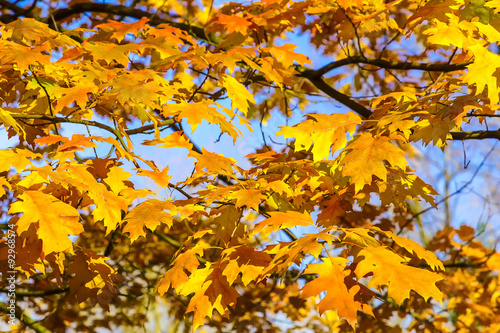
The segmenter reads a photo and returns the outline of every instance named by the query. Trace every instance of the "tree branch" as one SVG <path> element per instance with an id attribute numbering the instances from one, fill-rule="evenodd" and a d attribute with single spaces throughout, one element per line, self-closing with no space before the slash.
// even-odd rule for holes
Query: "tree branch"
<path id="1" fill-rule="evenodd" d="M 206 34 L 203 28 L 160 18 L 157 12 L 153 14 L 136 8 L 118 5 L 99 3 L 75 3 L 67 8 L 55 10 L 52 15 L 55 21 L 60 21 L 73 15 L 81 14 L 85 12 L 98 12 L 122 16 L 126 16 L 139 19 L 145 17 L 150 19 L 149 25 L 155 26 L 162 23 L 166 23 L 173 27 L 186 31 L 191 35 L 210 44 L 219 44 L 222 40 L 213 34 Z M 45 23 L 48 23 L 53 29 L 53 23 L 50 18 L 45 18 Z"/>
<path id="2" fill-rule="evenodd" d="M 22 15 L 23 11 L 24 13 L 24 8 L 17 6 L 17 5 L 6 0 L 0 0 L 0 5 L 2 9 L 5 8 L 6 8 L 12 11 L 16 15 Z"/>
<path id="3" fill-rule="evenodd" d="M 62 289 L 41 290 L 24 291 L 16 290 L 15 294 L 17 298 L 18 297 L 41 297 L 59 294 L 69 291 L 69 287 Z M 9 290 L 1 288 L 0 292 L 6 293 L 10 292 Z"/>
<path id="4" fill-rule="evenodd" d="M 14 114 L 10 115 L 15 119 L 34 119 L 45 120 L 51 123 L 68 123 L 81 124 L 100 128 L 109 132 L 115 135 L 120 132 L 118 130 L 112 127 L 95 121 L 78 119 L 71 118 L 53 117 L 44 115 Z M 150 125 L 146 125 L 135 129 L 125 130 L 125 133 L 128 135 L 140 134 L 146 131 L 154 129 L 156 125 L 152 124 Z M 162 127 L 167 125 L 171 125 L 175 123 L 175 119 L 166 119 L 158 124 L 158 127 Z"/>
<path id="5" fill-rule="evenodd" d="M 367 119 L 372 115 L 372 111 L 364 106 L 353 100 L 348 96 L 337 91 L 328 84 L 320 77 L 316 77 L 316 71 L 307 69 L 302 69 L 300 76 L 308 79 L 312 83 L 321 91 L 351 109 L 365 119 Z M 495 131 L 483 131 L 461 132 L 450 132 L 452 137 L 451 140 L 470 140 L 474 139 L 478 140 L 487 139 L 496 139 L 500 140 L 500 129 Z"/>
<path id="6" fill-rule="evenodd" d="M 483 131 L 461 132 L 450 132 L 452 136 L 452 140 L 468 140 L 475 139 L 479 140 L 486 139 L 496 139 L 500 140 L 500 128 L 499 130 L 493 131 Z"/>
<path id="7" fill-rule="evenodd" d="M 311 72 L 308 77 L 319 78 L 330 71 L 343 66 L 351 64 L 364 64 L 376 66 L 385 69 L 408 70 L 436 71 L 439 72 L 448 72 L 466 69 L 472 62 L 454 64 L 442 63 L 421 63 L 403 62 L 391 61 L 375 58 L 367 58 L 358 55 L 332 62 L 316 70 L 306 69 Z"/>
<path id="8" fill-rule="evenodd" d="M 314 70 L 302 69 L 300 76 L 307 78 L 318 89 L 334 99 L 348 107 L 361 116 L 367 120 L 373 113 L 369 109 L 353 100 L 348 96 L 338 91 L 326 83 L 321 77 L 317 77 Z"/>
<path id="9" fill-rule="evenodd" d="M 435 207 L 431 206 L 420 211 L 412 215 L 400 229 L 397 234 L 399 236 L 407 226 L 419 216 L 433 209 L 442 203 L 446 201 L 452 197 L 459 194 L 472 183 L 490 155 L 495 149 L 498 142 L 496 142 L 490 150 L 486 154 L 481 162 L 469 180 L 459 188 L 452 193 L 449 194 L 435 203 Z"/>

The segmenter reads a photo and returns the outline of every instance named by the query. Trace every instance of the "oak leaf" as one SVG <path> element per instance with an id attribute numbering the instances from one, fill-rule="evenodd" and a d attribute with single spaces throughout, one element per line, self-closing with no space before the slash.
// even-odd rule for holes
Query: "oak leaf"
<path id="1" fill-rule="evenodd" d="M 206 267 L 195 271 L 192 275 L 187 283 L 177 290 L 181 295 L 189 295 L 194 293 L 187 308 L 186 313 L 194 312 L 193 325 L 193 330 L 204 324 L 205 317 L 212 318 L 214 309 L 220 314 L 224 316 L 229 316 L 228 307 L 233 307 L 236 303 L 236 299 L 240 296 L 236 289 L 229 284 L 227 277 L 223 274 L 226 264 L 218 262 L 216 263 L 206 263 Z"/>
<path id="2" fill-rule="evenodd" d="M 436 286 L 436 282 L 444 279 L 437 274 L 426 270 L 416 268 L 403 264 L 407 261 L 384 246 L 378 247 L 368 247 L 364 248 L 359 252 L 358 257 L 364 257 L 357 264 L 355 271 L 356 276 L 360 279 L 369 274 L 374 274 L 368 283 L 368 287 L 376 287 L 387 286 L 388 296 L 393 298 L 399 304 L 410 297 L 410 291 L 412 290 L 422 296 L 426 301 L 431 297 L 441 303 L 443 294 Z"/>
<path id="3" fill-rule="evenodd" d="M 180 291 L 183 285 L 188 282 L 190 276 L 185 273 L 191 274 L 196 271 L 200 264 L 197 256 L 203 256 L 203 251 L 207 244 L 199 243 L 197 245 L 183 252 L 175 258 L 172 264 L 172 267 L 167 270 L 159 279 L 156 287 L 160 295 L 162 295 L 168 291 L 171 287 Z"/>
<path id="4" fill-rule="evenodd" d="M 296 150 L 309 150 L 314 143 L 312 150 L 314 161 L 319 161 L 323 159 L 327 159 L 331 151 L 333 153 L 340 149 L 344 148 L 347 142 L 346 136 L 348 132 L 353 134 L 357 125 L 361 123 L 361 117 L 349 111 L 347 114 L 334 114 L 330 115 L 316 114 L 309 114 L 307 120 L 292 127 L 282 127 L 277 134 L 282 135 L 286 138 L 295 137 L 296 139 L 295 144 Z"/>
<path id="5" fill-rule="evenodd" d="M 240 111 L 245 115 L 247 115 L 250 105 L 250 103 L 255 104 L 254 96 L 246 89 L 244 85 L 231 76 L 229 75 L 222 75 L 220 81 L 224 88 L 226 88 L 228 97 L 231 99 L 231 104 L 233 109 L 237 108 Z"/>
<path id="6" fill-rule="evenodd" d="M 90 298 L 93 304 L 99 303 L 105 309 L 109 311 L 109 303 L 111 303 L 112 297 L 119 292 L 114 286 L 115 282 L 121 281 L 119 277 L 114 269 L 105 262 L 110 258 L 97 254 L 90 250 L 80 250 L 75 252 L 75 255 L 72 257 L 74 261 L 67 267 L 67 274 L 74 274 L 69 283 L 69 296 L 74 297 L 80 303 Z"/>
<path id="7" fill-rule="evenodd" d="M 252 232 L 255 234 L 264 230 L 265 230 L 265 234 L 269 234 L 272 232 L 277 231 L 281 229 L 290 228 L 297 226 L 309 226 L 314 224 L 313 220 L 309 213 L 305 212 L 303 213 L 292 211 L 288 211 L 284 213 L 282 212 L 269 212 L 270 217 L 263 221 L 256 224 Z"/>
<path id="8" fill-rule="evenodd" d="M 423 260 L 434 270 L 439 270 L 444 271 L 444 267 L 442 262 L 438 259 L 435 254 L 425 249 L 417 243 L 409 239 L 401 237 L 395 234 L 388 230 L 384 231 L 377 227 L 372 227 L 371 229 L 384 234 L 388 237 L 392 239 L 395 243 L 402 247 L 409 252 L 415 255 L 419 258 Z"/>
<path id="9" fill-rule="evenodd" d="M 374 175 L 384 181 L 387 181 L 387 168 L 383 161 L 389 162 L 392 166 L 396 166 L 404 170 L 406 166 L 405 152 L 398 147 L 390 143 L 391 138 L 383 136 L 373 136 L 369 133 L 364 133 L 354 138 L 347 146 L 346 149 L 347 153 L 341 158 L 340 164 L 344 166 L 342 170 L 342 175 L 350 177 L 350 181 L 354 184 L 357 193 L 367 184 L 371 184 Z"/>
<path id="10" fill-rule="evenodd" d="M 170 228 L 172 225 L 173 217 L 165 210 L 172 210 L 174 205 L 169 202 L 154 199 L 150 199 L 133 208 L 125 217 L 121 223 L 127 223 L 123 229 L 123 232 L 129 232 L 131 242 L 134 242 L 138 238 L 146 234 L 145 228 L 154 231 L 161 223 L 165 224 Z"/>
<path id="11" fill-rule="evenodd" d="M 73 207 L 57 199 L 51 195 L 38 191 L 25 191 L 18 197 L 19 201 L 14 202 L 9 209 L 9 214 L 18 213 L 23 214 L 17 223 L 18 233 L 25 231 L 34 223 L 37 229 L 38 238 L 42 240 L 42 250 L 46 255 L 52 252 L 72 252 L 73 244 L 68 235 L 78 235 L 84 231 L 83 226 L 78 222 L 80 217 L 78 211 Z"/>
<path id="12" fill-rule="evenodd" d="M 303 274 L 318 274 L 318 278 L 306 283 L 302 290 L 301 298 L 306 298 L 319 295 L 324 292 L 326 293 L 319 303 L 319 310 L 320 314 L 332 309 L 336 310 L 340 318 L 345 318 L 354 330 L 357 320 L 357 311 L 363 311 L 373 315 L 372 311 L 370 306 L 354 300 L 355 295 L 359 292 L 360 288 L 357 284 L 348 289 L 344 281 L 345 277 L 349 275 L 350 270 L 346 270 L 346 264 L 348 260 L 340 257 L 334 258 L 329 257 L 323 259 L 323 263 L 309 264 Z"/>

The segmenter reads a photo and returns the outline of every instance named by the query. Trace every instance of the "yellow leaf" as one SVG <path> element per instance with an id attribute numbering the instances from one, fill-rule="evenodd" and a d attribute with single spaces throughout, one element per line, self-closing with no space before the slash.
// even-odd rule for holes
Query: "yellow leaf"
<path id="1" fill-rule="evenodd" d="M 334 152 L 345 147 L 347 140 L 346 138 L 347 132 L 353 134 L 357 125 L 361 123 L 361 118 L 352 112 L 345 114 L 334 114 L 330 115 L 316 114 L 310 114 L 307 120 L 292 127 L 282 127 L 277 134 L 282 135 L 286 138 L 296 137 L 295 148 L 297 151 L 302 150 L 309 150 L 314 143 L 312 151 L 315 162 L 324 159 L 328 159 L 330 151 Z"/>
<path id="2" fill-rule="evenodd" d="M 396 235 L 390 231 L 384 231 L 377 227 L 373 227 L 370 229 L 383 233 L 388 237 L 392 239 L 397 244 L 424 261 L 434 270 L 438 270 L 444 271 L 444 267 L 441 261 L 437 259 L 435 254 L 425 249 L 417 243 L 413 241 Z"/>
<path id="3" fill-rule="evenodd" d="M 25 131 L 11 115 L 12 113 L 7 110 L 9 109 L 5 109 L 1 107 L 0 108 L 0 123 L 4 123 L 3 124 L 6 128 L 10 126 L 19 134 L 24 136 L 25 135 Z"/>
<path id="4" fill-rule="evenodd" d="M 158 147 L 167 148 L 174 148 L 172 147 L 181 148 L 185 148 L 190 151 L 193 146 L 189 141 L 189 139 L 181 132 L 174 132 L 164 138 L 157 139 L 151 140 L 146 140 L 141 144 L 146 145 L 161 145 Z"/>
<path id="5" fill-rule="evenodd" d="M 189 294 L 191 290 L 194 291 L 194 295 L 191 299 L 187 308 L 186 313 L 194 311 L 193 326 L 193 330 L 204 324 L 205 317 L 212 318 L 213 310 L 217 310 L 218 314 L 228 317 L 228 307 L 233 307 L 236 303 L 236 299 L 240 296 L 236 289 L 229 284 L 226 277 L 223 273 L 225 264 L 219 262 L 214 264 L 207 263 L 205 268 L 198 270 L 193 274 L 188 283 L 190 288 L 182 289 L 182 294 L 185 295 Z"/>
<path id="6" fill-rule="evenodd" d="M 11 38 L 15 42 L 21 44 L 28 45 L 37 44 L 46 39 L 57 36 L 58 34 L 57 32 L 49 28 L 48 24 L 37 21 L 31 18 L 21 18 L 6 25 L 8 33 L 2 36 L 4 38 Z"/>
<path id="7" fill-rule="evenodd" d="M 231 99 L 233 109 L 237 108 L 239 110 L 245 115 L 247 115 L 250 106 L 249 102 L 255 104 L 254 96 L 246 89 L 244 85 L 239 82 L 231 76 L 227 75 L 222 75 L 220 81 L 221 85 L 226 88 L 228 97 Z"/>
<path id="8" fill-rule="evenodd" d="M 387 169 L 384 161 L 388 162 L 393 166 L 397 166 L 404 170 L 406 166 L 405 152 L 398 147 L 390 143 L 390 138 L 383 136 L 378 136 L 374 137 L 368 133 L 363 133 L 352 140 L 346 148 L 347 152 L 339 163 L 344 166 L 342 170 L 342 175 L 350 177 L 350 181 L 354 184 L 356 193 L 360 191 L 366 184 L 371 184 L 373 175 L 384 181 L 387 181 Z"/>
<path id="9" fill-rule="evenodd" d="M 303 213 L 292 211 L 288 211 L 284 213 L 282 212 L 270 212 L 269 214 L 271 217 L 261 222 L 257 223 L 255 227 L 252 232 L 254 234 L 266 229 L 266 234 L 270 234 L 271 232 L 276 231 L 280 229 L 291 228 L 297 226 L 309 226 L 314 224 L 313 220 L 309 213 L 305 212 Z"/>
<path id="10" fill-rule="evenodd" d="M 202 155 L 192 150 L 187 157 L 192 157 L 197 159 L 195 167 L 198 174 L 203 172 L 205 169 L 207 173 L 216 174 L 220 174 L 225 175 L 229 177 L 234 177 L 233 166 L 236 162 L 233 158 L 228 158 L 218 154 L 210 152 L 202 148 Z"/>
<path id="11" fill-rule="evenodd" d="M 107 20 L 107 23 L 97 25 L 96 28 L 108 32 L 112 32 L 111 38 L 116 38 L 118 42 L 122 42 L 126 35 L 129 34 L 136 36 L 143 30 L 149 28 L 146 24 L 149 20 L 148 18 L 144 17 L 139 20 L 135 22 L 129 23 L 122 22 L 110 20 Z"/>
<path id="12" fill-rule="evenodd" d="M 118 195 L 119 194 L 121 190 L 129 188 L 129 187 L 124 184 L 124 183 L 128 178 L 132 176 L 131 174 L 125 171 L 120 167 L 116 166 L 112 166 L 107 176 L 103 181 L 109 186 L 114 193 Z"/>
<path id="13" fill-rule="evenodd" d="M 378 247 L 370 247 L 364 248 L 359 252 L 358 257 L 364 257 L 364 259 L 358 262 L 355 271 L 356 276 L 360 279 L 369 273 L 373 273 L 373 277 L 369 281 L 368 286 L 379 288 L 386 285 L 388 289 L 388 296 L 393 298 L 399 305 L 410 296 L 410 291 L 413 290 L 423 297 L 426 301 L 431 297 L 442 303 L 442 292 L 436 287 L 435 283 L 444 279 L 437 274 L 423 269 L 415 268 L 402 263 L 406 261 L 401 257 L 385 247 L 382 246 Z"/>
<path id="14" fill-rule="evenodd" d="M 173 217 L 165 211 L 173 209 L 173 205 L 169 202 L 161 201 L 154 199 L 150 199 L 133 208 L 125 217 L 122 223 L 127 222 L 126 226 L 124 227 L 123 232 L 129 232 L 131 242 L 134 242 L 138 238 L 146 234 L 145 228 L 153 231 L 162 223 L 170 227 L 172 226 Z"/>
<path id="15" fill-rule="evenodd" d="M 171 287 L 179 291 L 184 284 L 188 282 L 188 276 L 185 272 L 193 273 L 198 268 L 199 264 L 198 256 L 203 256 L 203 251 L 206 246 L 204 243 L 199 243 L 194 247 L 189 249 L 177 256 L 173 262 L 173 266 L 164 273 L 159 279 L 156 287 L 160 295 L 162 295 L 168 291 Z"/>
<path id="16" fill-rule="evenodd" d="M 262 194 L 260 190 L 254 189 L 243 189 L 236 191 L 232 192 L 229 197 L 231 199 L 236 199 L 236 208 L 239 208 L 245 206 L 249 209 L 253 209 L 258 212 L 259 210 L 259 205 L 261 201 L 267 197 Z"/>
<path id="17" fill-rule="evenodd" d="M 336 257 L 338 258 L 324 258 L 323 263 L 309 264 L 303 274 L 319 274 L 318 278 L 306 283 L 302 290 L 301 298 L 306 298 L 318 295 L 325 291 L 326 294 L 319 303 L 319 312 L 321 314 L 328 310 L 335 309 L 339 317 L 347 320 L 350 325 L 354 328 L 357 321 L 357 311 L 364 311 L 368 313 L 372 312 L 370 306 L 353 299 L 360 289 L 359 285 L 355 285 L 348 290 L 344 280 L 351 271 L 345 270 L 347 259 Z"/>
<path id="18" fill-rule="evenodd" d="M 474 55 L 474 62 L 468 66 L 468 72 L 464 79 L 465 82 L 476 85 L 477 89 L 477 93 L 482 93 L 487 86 L 488 91 L 487 95 L 491 104 L 497 104 L 499 100 L 498 74 L 495 74 L 500 66 L 500 56 L 489 51 L 484 47 L 479 45 L 475 45 L 468 48 Z"/>
<path id="19" fill-rule="evenodd" d="M 73 207 L 57 199 L 51 195 L 38 191 L 25 191 L 18 197 L 20 200 L 13 203 L 9 210 L 8 214 L 19 213 L 23 214 L 17 223 L 18 233 L 25 231 L 33 224 L 36 223 L 38 237 L 43 243 L 42 248 L 45 255 L 54 252 L 72 251 L 72 242 L 67 235 L 77 235 L 84 231 L 83 226 L 78 222 L 80 217 L 78 211 Z"/>
<path id="20" fill-rule="evenodd" d="M 232 284 L 236 278 L 241 272 L 242 276 L 241 278 L 244 285 L 246 286 L 251 282 L 256 280 L 262 272 L 264 268 L 268 267 L 269 263 L 271 262 L 271 258 L 267 253 L 259 251 L 251 247 L 243 245 L 229 248 L 223 252 L 223 256 L 230 260 L 224 271 L 229 283 Z"/>
<path id="21" fill-rule="evenodd" d="M 118 45 L 113 43 L 93 42 L 86 42 L 81 45 L 90 52 L 95 62 L 100 59 L 105 60 L 109 64 L 115 61 L 119 64 L 126 66 L 130 61 L 128 56 L 129 52 L 137 51 L 139 45 L 135 44 L 130 44 Z"/>

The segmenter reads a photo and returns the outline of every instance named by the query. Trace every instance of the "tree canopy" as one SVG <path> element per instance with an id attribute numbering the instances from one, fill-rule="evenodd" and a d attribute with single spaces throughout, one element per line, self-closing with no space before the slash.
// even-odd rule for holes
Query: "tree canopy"
<path id="1" fill-rule="evenodd" d="M 499 222 L 498 166 L 486 166 L 496 156 L 495 145 L 500 138 L 498 118 L 500 87 L 500 2 L 496 0 L 297 1 L 275 0 L 224 2 L 211 0 L 21 1 L 0 0 L 0 133 L 3 146 L 0 155 L 1 240 L 0 245 L 0 309 L 9 321 L 9 302 L 15 298 L 15 318 L 10 329 L 43 332 L 125 331 L 289 332 L 498 332 L 500 328 L 500 256 L 487 234 L 494 235 Z M 481 193 L 460 203 L 459 214 L 450 214 L 452 204 L 473 182 L 481 182 Z M 450 160 L 468 172 L 454 188 Z M 448 158 L 443 171 L 433 170 L 433 160 Z M 477 153 L 470 167 L 466 154 Z M 463 221 L 473 215 L 478 221 Z"/>

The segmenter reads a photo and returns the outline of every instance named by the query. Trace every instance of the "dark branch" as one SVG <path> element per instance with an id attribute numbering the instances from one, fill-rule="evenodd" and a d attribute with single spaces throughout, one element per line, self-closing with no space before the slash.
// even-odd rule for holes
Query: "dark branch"
<path id="1" fill-rule="evenodd" d="M 41 290 L 26 291 L 18 290 L 17 289 L 15 293 L 16 297 L 42 297 L 59 294 L 69 291 L 69 287 L 66 288 L 62 289 Z M 7 289 L 0 289 L 0 292 L 7 293 L 10 291 Z"/>
<path id="2" fill-rule="evenodd" d="M 81 124 L 100 128 L 105 130 L 111 133 L 116 135 L 119 131 L 112 127 L 95 121 L 70 118 L 54 117 L 43 115 L 12 114 L 11 116 L 15 119 L 32 119 L 47 120 L 50 124 L 57 123 L 70 123 Z M 134 129 L 127 130 L 124 132 L 128 135 L 140 134 L 155 128 L 154 124 L 147 125 Z M 158 124 L 158 127 L 164 127 L 162 126 L 172 125 L 176 121 L 173 119 L 166 119 Z"/>
<path id="3" fill-rule="evenodd" d="M 451 132 L 452 138 L 452 140 L 469 140 L 474 139 L 478 140 L 487 139 L 496 139 L 500 140 L 500 130 L 495 130 L 497 131 L 483 131 L 461 132 Z"/>
<path id="4" fill-rule="evenodd" d="M 308 77 L 317 78 L 321 77 L 325 74 L 334 69 L 351 64 L 364 64 L 376 66 L 385 69 L 408 70 L 437 71 L 440 72 L 448 72 L 466 69 L 466 68 L 472 62 L 454 64 L 442 63 L 420 63 L 404 62 L 390 61 L 374 58 L 366 58 L 362 56 L 353 56 L 344 59 L 332 62 L 327 65 L 316 70 L 308 70 L 311 71 Z"/>
<path id="5" fill-rule="evenodd" d="M 73 15 L 77 15 L 86 12 L 97 12 L 130 17 L 139 19 L 146 17 L 150 19 L 149 25 L 155 26 L 162 23 L 166 23 L 173 27 L 178 28 L 187 32 L 193 36 L 206 42 L 212 44 L 217 44 L 220 42 L 219 38 L 210 34 L 206 34 L 203 28 L 160 18 L 157 13 L 151 13 L 130 7 L 118 5 L 99 3 L 75 3 L 67 8 L 56 10 L 52 15 L 55 21 L 60 21 Z M 53 23 L 51 18 L 46 18 L 44 22 L 48 23 L 53 29 Z"/>
<path id="6" fill-rule="evenodd" d="M 6 0 L 0 0 L 0 5 L 2 9 L 5 8 L 6 8 L 12 11 L 16 16 L 20 16 L 25 10 L 24 8 L 17 6 L 17 5 Z M 3 21 L 3 17 L 1 22 L 8 23 Z"/>
<path id="7" fill-rule="evenodd" d="M 315 70 L 302 69 L 300 76 L 307 78 L 312 83 L 321 91 L 351 109 L 365 119 L 368 119 L 372 114 L 371 110 L 353 100 L 348 96 L 337 91 L 324 81 L 321 77 L 316 77 Z M 495 131 L 483 131 L 461 132 L 450 132 L 453 140 L 469 140 L 496 139 L 500 140 L 500 129 Z"/>
<path id="8" fill-rule="evenodd" d="M 318 89 L 339 102 L 343 104 L 367 120 L 373 113 L 369 109 L 353 100 L 348 96 L 338 91 L 333 88 L 328 84 L 320 77 L 316 77 L 315 71 L 311 70 L 302 70 L 300 76 L 307 78 Z"/>

